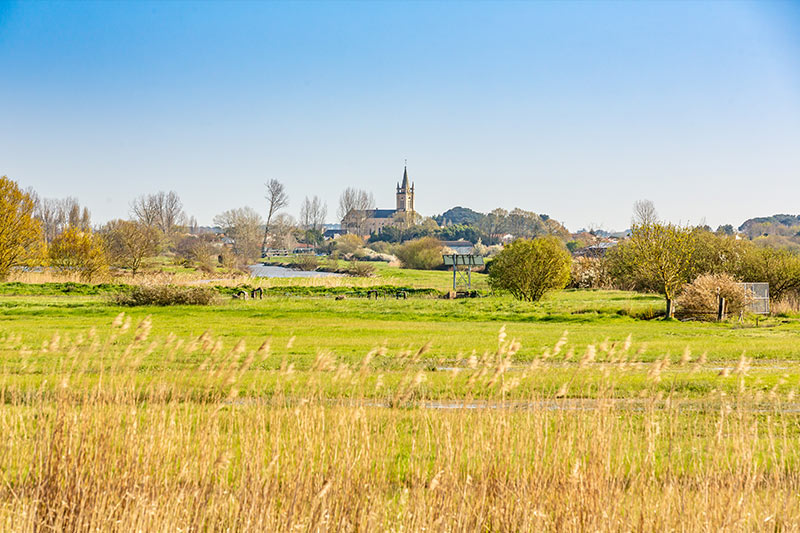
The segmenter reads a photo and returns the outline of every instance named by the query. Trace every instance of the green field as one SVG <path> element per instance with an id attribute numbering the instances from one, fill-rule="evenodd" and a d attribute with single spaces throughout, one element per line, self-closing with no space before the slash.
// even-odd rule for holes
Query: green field
<path id="1" fill-rule="evenodd" d="M 446 272 L 414 273 L 386 267 L 375 279 L 260 281 L 268 295 L 262 300 L 233 300 L 236 285 L 218 286 L 216 302 L 205 306 L 119 307 L 111 297 L 125 286 L 65 284 L 0 284 L 0 505 L 0 522 L 7 531 L 329 531 L 707 531 L 796 530 L 800 522 L 798 425 L 800 372 L 800 319 L 790 316 L 712 323 L 665 321 L 658 317 L 665 303 L 659 296 L 617 291 L 564 290 L 532 305 L 499 295 L 453 300 L 441 298 Z M 407 300 L 395 299 L 386 284 L 437 290 L 413 292 Z M 366 299 L 364 288 L 382 286 L 388 298 Z"/>
<path id="2" fill-rule="evenodd" d="M 54 359 L 40 348 L 55 338 L 70 341 L 94 328 L 101 338 L 110 334 L 113 319 L 124 312 L 132 326 L 127 336 L 135 335 L 136 325 L 149 316 L 153 325 L 148 337 L 153 346 L 144 359 L 142 376 L 169 379 L 170 372 L 190 370 L 204 361 L 199 353 L 168 357 L 170 338 L 190 341 L 205 333 L 220 342 L 219 351 L 225 352 L 241 341 L 251 351 L 269 340 L 271 353 L 244 377 L 246 383 L 258 382 L 261 373 L 289 364 L 299 371 L 311 369 L 321 354 L 348 365 L 356 364 L 375 348 L 381 353 L 369 363 L 388 372 L 386 379 L 391 386 L 393 372 L 405 372 L 411 363 L 427 374 L 427 394 L 432 397 L 459 397 L 480 392 L 468 391 L 458 377 L 442 370 L 464 367 L 472 355 L 479 358 L 496 351 L 501 326 L 508 340 L 519 343 L 509 363 L 518 371 L 534 362 L 542 368 L 528 386 L 541 389 L 553 388 L 566 381 L 591 382 L 595 377 L 577 377 L 619 362 L 619 346 L 631 342 L 622 371 L 614 371 L 618 384 L 617 396 L 634 395 L 649 386 L 646 363 L 668 361 L 660 388 L 691 393 L 734 387 L 739 381 L 725 373 L 736 368 L 743 357 L 748 361 L 747 381 L 768 389 L 778 383 L 785 389 L 797 385 L 800 374 L 800 320 L 791 317 L 736 320 L 720 323 L 666 321 L 656 318 L 664 303 L 660 296 L 618 291 L 564 290 L 534 304 L 518 302 L 506 296 L 451 300 L 430 296 L 413 296 L 408 299 L 349 297 L 339 301 L 333 296 L 347 289 L 331 288 L 331 295 L 289 296 L 272 293 L 262 300 L 238 301 L 221 294 L 213 306 L 144 307 L 124 308 L 112 304 L 109 297 L 115 286 L 34 286 L 7 284 L 0 287 L 0 337 L 14 340 L 1 349 L 5 366 L 16 372 L 18 381 L 33 386 Z M 597 353 L 588 365 L 578 366 L 591 344 Z M 412 362 L 402 356 L 423 346 L 426 352 Z M 552 354 L 553 346 L 567 333 L 558 354 Z M 194 377 L 183 376 L 187 387 L 193 387 Z M 702 357 L 702 367 L 686 365 Z M 267 385 L 253 394 L 272 392 Z M 331 393 L 347 395 L 347 391 L 337 389 Z M 679 364 L 684 352 L 690 357 Z M 114 342 L 124 343 L 124 334 Z"/>

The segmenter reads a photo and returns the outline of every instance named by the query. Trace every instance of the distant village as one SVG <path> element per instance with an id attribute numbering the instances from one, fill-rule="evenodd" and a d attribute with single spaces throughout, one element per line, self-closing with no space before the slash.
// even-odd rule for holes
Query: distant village
<path id="1" fill-rule="evenodd" d="M 517 208 L 510 211 L 498 208 L 486 214 L 464 207 L 456 206 L 441 214 L 431 217 L 423 217 L 415 209 L 415 183 L 410 180 L 407 165 L 403 170 L 402 178 L 395 185 L 395 208 L 377 208 L 370 192 L 349 190 L 349 199 L 340 200 L 340 222 L 315 224 L 302 220 L 287 225 L 283 220 L 273 226 L 269 240 L 262 249 L 262 257 L 292 254 L 323 253 L 330 250 L 337 239 L 345 235 L 358 236 L 368 244 L 385 243 L 395 244 L 424 237 L 437 238 L 446 251 L 490 255 L 502 246 L 518 238 L 531 238 L 542 235 L 554 235 L 560 238 L 575 256 L 601 257 L 622 238 L 626 236 L 627 232 L 610 233 L 600 230 L 582 230 L 572 234 L 560 223 L 548 216 Z M 199 233 L 215 233 L 224 245 L 232 248 L 236 246 L 236 238 L 222 226 L 197 228 Z"/>

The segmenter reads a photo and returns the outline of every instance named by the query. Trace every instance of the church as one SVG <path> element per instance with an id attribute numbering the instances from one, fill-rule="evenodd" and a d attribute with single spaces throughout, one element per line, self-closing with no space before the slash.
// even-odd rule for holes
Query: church
<path id="1" fill-rule="evenodd" d="M 415 213 L 414 192 L 414 183 L 409 184 L 407 165 L 404 169 L 402 183 L 397 183 L 396 192 L 396 209 L 351 210 L 342 220 L 342 228 L 350 233 L 366 236 L 373 233 L 380 233 L 384 227 L 410 224 Z"/>

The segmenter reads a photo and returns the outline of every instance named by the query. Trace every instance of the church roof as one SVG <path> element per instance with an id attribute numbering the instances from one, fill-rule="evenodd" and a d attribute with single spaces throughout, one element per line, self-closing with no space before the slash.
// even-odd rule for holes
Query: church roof
<path id="1" fill-rule="evenodd" d="M 396 214 L 398 210 L 392 209 L 374 209 L 371 214 L 371 218 L 377 218 L 375 219 L 386 218 L 390 218 Z"/>

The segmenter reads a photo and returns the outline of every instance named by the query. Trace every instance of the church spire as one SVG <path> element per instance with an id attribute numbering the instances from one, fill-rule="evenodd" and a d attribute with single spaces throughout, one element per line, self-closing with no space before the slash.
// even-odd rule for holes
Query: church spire
<path id="1" fill-rule="evenodd" d="M 406 190 L 409 188 L 409 184 L 407 170 L 407 165 L 404 165 L 404 172 L 403 179 L 401 187 L 402 190 Z"/>

